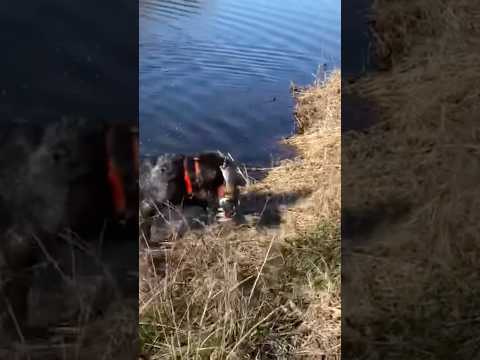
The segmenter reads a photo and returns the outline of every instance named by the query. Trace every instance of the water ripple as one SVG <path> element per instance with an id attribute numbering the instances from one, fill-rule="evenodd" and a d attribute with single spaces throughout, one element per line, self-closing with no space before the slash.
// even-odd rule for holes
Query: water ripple
<path id="1" fill-rule="evenodd" d="M 275 1 L 257 0 L 140 0 L 140 97 L 141 153 L 188 152 L 219 148 L 231 152 L 242 160 L 267 162 L 278 138 L 289 134 L 292 129 L 292 100 L 288 91 L 289 82 L 310 83 L 318 65 L 326 63 L 332 68 L 340 65 L 340 1 L 328 0 Z"/>

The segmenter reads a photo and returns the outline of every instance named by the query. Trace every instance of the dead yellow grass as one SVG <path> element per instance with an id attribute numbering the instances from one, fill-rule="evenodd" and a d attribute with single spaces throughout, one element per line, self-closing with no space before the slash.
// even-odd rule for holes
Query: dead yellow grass
<path id="1" fill-rule="evenodd" d="M 254 185 L 253 191 L 297 192 L 310 194 L 302 203 L 290 209 L 289 216 L 285 219 L 289 225 L 284 229 L 297 233 L 301 231 L 311 230 L 313 226 L 317 226 L 320 221 L 340 221 L 340 160 L 341 135 L 340 131 L 341 87 L 341 75 L 339 71 L 333 73 L 325 84 L 318 82 L 312 86 L 296 94 L 296 118 L 301 133 L 286 141 L 298 151 L 298 157 L 292 160 L 288 160 L 272 170 L 262 182 Z"/>
<path id="2" fill-rule="evenodd" d="M 402 202 L 411 209 L 407 217 L 372 234 L 362 254 L 355 252 L 345 260 L 349 265 L 349 292 L 344 294 L 345 298 L 354 297 L 359 305 L 345 307 L 344 315 L 358 334 L 346 346 L 357 354 L 393 358 L 438 358 L 439 354 L 452 358 L 473 358 L 477 347 L 469 341 L 470 334 L 461 330 L 460 323 L 471 323 L 476 316 L 471 306 L 471 299 L 478 296 L 478 291 L 469 286 L 463 279 L 480 253 L 478 242 L 474 235 L 480 228 L 476 218 L 480 208 L 480 202 L 475 195 L 480 175 L 480 164 L 478 160 L 478 130 L 480 65 L 479 38 L 480 5 L 465 1 L 402 1 L 393 3 L 385 0 L 378 0 L 374 2 L 373 17 L 376 22 L 377 51 L 389 70 L 374 74 L 354 84 L 351 90 L 373 101 L 380 110 L 379 123 L 366 134 L 351 134 L 343 138 L 344 161 L 349 166 L 342 179 L 344 189 L 350 195 L 343 200 L 346 208 L 364 210 Z M 470 274 L 470 283 L 479 278 Z"/>
<path id="3" fill-rule="evenodd" d="M 189 232 L 180 240 L 173 239 L 156 264 L 163 272 L 155 274 L 155 256 L 144 256 L 140 299 L 141 337 L 144 349 L 152 354 L 152 359 L 308 359 L 338 359 L 340 351 L 340 253 L 339 230 L 340 185 L 340 73 L 336 72 L 325 85 L 319 83 L 297 93 L 297 119 L 304 124 L 302 133 L 288 141 L 298 149 L 298 158 L 284 162 L 270 172 L 264 180 L 251 186 L 245 196 L 264 198 L 265 194 L 295 193 L 303 198 L 282 212 L 279 227 L 268 228 L 256 223 L 239 226 L 227 225 L 210 226 L 201 231 Z M 264 209 L 258 209 L 261 215 L 268 206 L 266 202 Z"/>

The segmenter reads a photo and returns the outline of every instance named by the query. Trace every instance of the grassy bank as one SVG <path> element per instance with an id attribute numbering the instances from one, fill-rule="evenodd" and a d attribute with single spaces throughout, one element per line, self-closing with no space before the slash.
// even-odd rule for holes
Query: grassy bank
<path id="1" fill-rule="evenodd" d="M 465 1 L 397 1 L 375 0 L 373 8 L 373 19 L 376 23 L 377 52 L 386 71 L 372 74 L 353 85 L 351 90 L 373 102 L 378 109 L 379 123 L 365 134 L 351 134 L 343 138 L 343 157 L 349 166 L 343 175 L 342 184 L 348 195 L 343 205 L 360 213 L 376 209 L 388 213 L 408 209 L 406 213 L 387 219 L 368 236 L 361 250 L 353 250 L 342 260 L 348 267 L 348 283 L 344 282 L 344 300 L 353 299 L 343 310 L 350 336 L 344 347 L 364 358 L 426 359 L 447 358 L 475 358 L 478 353 L 478 326 L 474 326 L 478 318 L 474 299 L 478 299 L 480 274 L 472 271 L 478 263 L 480 248 L 477 236 L 480 224 L 476 219 L 480 209 L 479 197 L 475 195 L 480 173 L 478 157 L 478 123 L 480 90 L 479 33 L 480 5 Z"/>
<path id="2" fill-rule="evenodd" d="M 340 351 L 340 246 L 339 225 L 340 197 L 340 72 L 333 74 L 325 84 L 320 82 L 296 92 L 296 116 L 299 126 L 299 133 L 287 142 L 298 150 L 298 157 L 284 162 L 270 171 L 264 180 L 250 186 L 242 196 L 245 212 L 256 215 L 253 220 L 243 225 L 217 225 L 208 227 L 201 231 L 190 232 L 180 239 L 171 241 L 160 265 L 150 255 L 142 260 L 140 307 L 140 333 L 144 350 L 152 354 L 152 359 L 318 359 L 337 359 Z M 154 272 L 155 263 L 163 269 L 161 274 Z"/>

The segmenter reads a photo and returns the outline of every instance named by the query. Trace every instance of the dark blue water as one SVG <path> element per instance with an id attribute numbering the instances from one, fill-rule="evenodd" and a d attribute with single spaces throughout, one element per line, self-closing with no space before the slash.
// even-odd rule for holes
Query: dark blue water
<path id="1" fill-rule="evenodd" d="M 140 120 L 141 154 L 146 155 L 174 152 L 186 153 L 218 149 L 231 152 L 234 157 L 249 163 L 265 163 L 280 155 L 278 140 L 291 134 L 293 127 L 293 103 L 289 91 L 291 81 L 301 85 L 311 83 L 319 66 L 325 64 L 330 68 L 340 67 L 340 0 L 140 0 Z"/>
<path id="2" fill-rule="evenodd" d="M 374 62 L 370 54 L 371 48 L 371 42 L 368 23 L 371 12 L 370 8 L 373 0 L 360 0 L 352 1 L 344 0 L 342 16 L 342 72 L 343 78 L 358 77 L 365 73 L 374 69 Z"/>
<path id="3" fill-rule="evenodd" d="M 0 117 L 2 122 L 22 118 L 26 121 L 50 121 L 65 116 L 82 116 L 92 121 L 137 121 L 138 109 L 138 4 L 130 0 L 108 0 L 100 2 L 93 0 L 78 1 L 72 0 L 48 0 L 33 2 L 26 0 L 19 0 L 12 2 L 0 2 L 0 43 L 2 47 L 0 62 Z"/>
<path id="4" fill-rule="evenodd" d="M 372 56 L 372 41 L 368 23 L 371 12 L 371 6 L 372 0 L 360 0 L 352 1 L 344 0 L 342 15 L 342 76 L 344 83 L 360 77 L 376 69 L 375 59 Z M 346 92 L 344 87 L 342 93 L 342 132 L 355 131 L 362 131 L 367 129 L 374 123 L 376 115 L 370 101 L 362 97 L 361 94 L 353 94 Z"/>

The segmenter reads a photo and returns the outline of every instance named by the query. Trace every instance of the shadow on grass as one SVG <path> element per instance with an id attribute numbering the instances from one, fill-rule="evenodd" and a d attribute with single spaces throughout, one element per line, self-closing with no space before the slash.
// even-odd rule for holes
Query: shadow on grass
<path id="1" fill-rule="evenodd" d="M 189 206 L 182 209 L 171 207 L 150 218 L 141 220 L 141 247 L 148 246 L 155 246 L 174 239 L 178 239 L 188 231 L 202 229 L 206 226 L 215 223 L 213 216 L 207 213 L 203 208 L 195 206 Z M 250 225 L 262 228 L 276 227 L 281 223 L 282 215 L 288 208 L 303 198 L 308 196 L 311 192 L 305 191 L 300 192 L 289 192 L 277 193 L 255 192 L 247 193 L 242 195 L 240 201 L 240 208 L 238 213 L 232 220 L 231 224 L 236 225 Z"/>
<path id="2" fill-rule="evenodd" d="M 283 213 L 290 207 L 302 199 L 310 195 L 311 191 L 303 191 L 301 192 L 263 193 L 265 192 L 257 193 L 255 192 L 244 194 L 241 199 L 241 213 L 237 220 L 240 224 L 247 223 L 252 220 L 255 225 L 259 227 L 275 227 L 280 225 Z"/>
<path id="3" fill-rule="evenodd" d="M 163 276 L 166 251 L 174 241 L 179 241 L 188 231 L 205 231 L 207 226 L 219 225 L 226 229 L 230 227 L 234 232 L 237 226 L 247 226 L 262 229 L 275 228 L 280 225 L 283 213 L 291 206 L 311 193 L 307 191 L 291 192 L 275 193 L 257 192 L 246 193 L 241 196 L 239 213 L 229 222 L 217 224 L 205 210 L 199 207 L 185 207 L 184 209 L 170 208 L 165 213 L 159 214 L 151 218 L 141 220 L 140 249 L 140 275 L 145 276 Z"/>
<path id="4" fill-rule="evenodd" d="M 408 202 L 400 200 L 393 200 L 384 204 L 378 204 L 369 208 L 362 209 L 344 208 L 342 210 L 341 218 L 342 228 L 341 233 L 343 244 L 349 244 L 353 242 L 357 245 L 361 244 L 363 239 L 367 239 L 375 231 L 380 227 L 388 223 L 393 224 L 405 218 L 409 213 L 411 209 L 411 206 Z"/>

